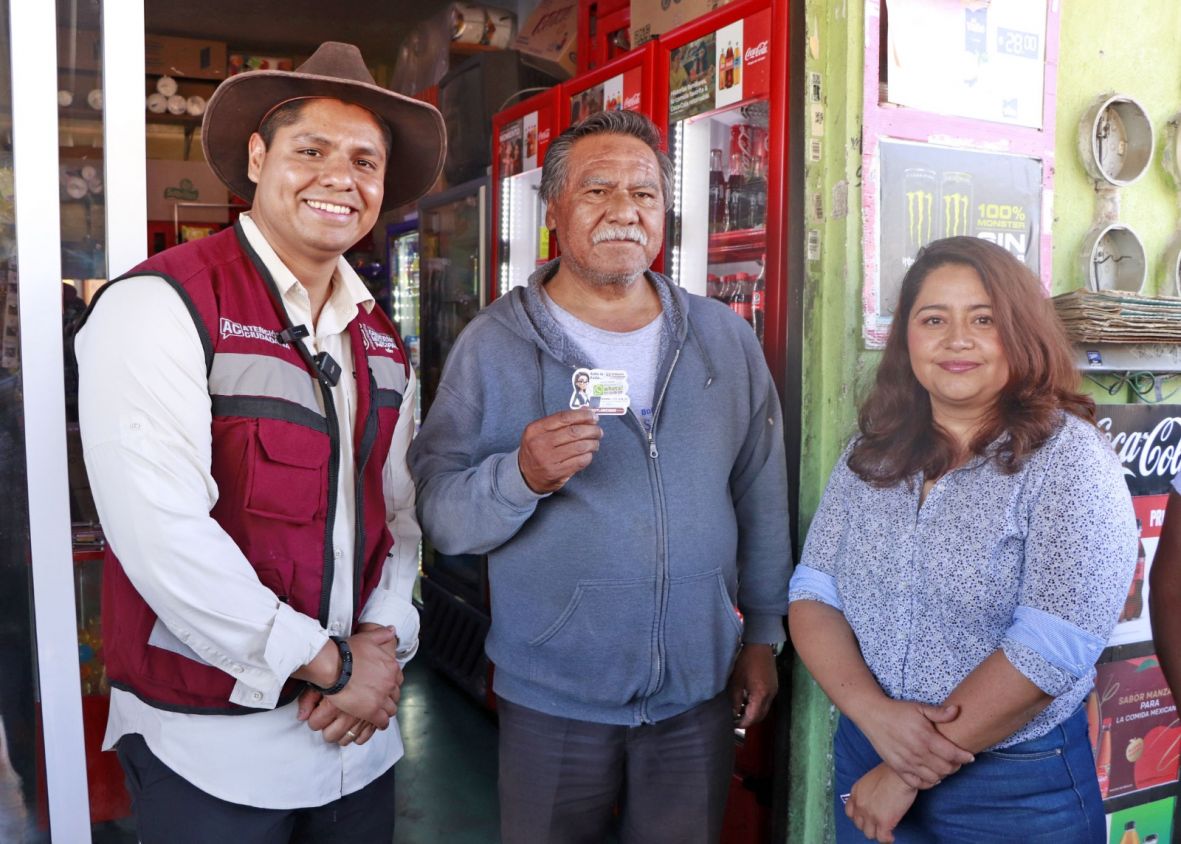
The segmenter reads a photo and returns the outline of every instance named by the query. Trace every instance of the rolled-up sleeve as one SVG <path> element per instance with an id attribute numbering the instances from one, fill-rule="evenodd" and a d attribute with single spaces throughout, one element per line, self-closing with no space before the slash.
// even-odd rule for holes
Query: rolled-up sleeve
<path id="1" fill-rule="evenodd" d="M 1031 510 L 1018 604 L 1000 647 L 1011 663 L 1043 692 L 1056 697 L 1089 674 L 1109 638 L 1127 594 L 1136 561 L 1138 540 L 1132 503 L 1116 456 L 1092 428 L 1057 441 Z"/>
<path id="2" fill-rule="evenodd" d="M 837 578 L 842 561 L 849 522 L 848 509 L 853 486 L 858 480 L 848 467 L 847 460 L 851 445 L 842 452 L 831 473 L 826 488 L 807 534 L 800 562 L 790 582 L 788 601 L 807 600 L 819 601 L 843 612 L 844 606 L 839 593 Z"/>

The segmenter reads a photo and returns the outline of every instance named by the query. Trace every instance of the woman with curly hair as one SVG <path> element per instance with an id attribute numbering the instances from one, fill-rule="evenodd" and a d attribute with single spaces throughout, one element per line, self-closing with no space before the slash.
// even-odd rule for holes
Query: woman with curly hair
<path id="1" fill-rule="evenodd" d="M 1094 404 L 1080 392 L 1066 337 L 1035 276 L 1006 250 L 978 238 L 956 237 L 934 242 L 921 252 L 904 278 L 892 328 L 872 391 L 859 412 L 859 431 L 836 465 L 807 537 L 801 561 L 791 582 L 789 621 L 793 642 L 807 668 L 842 713 L 834 740 L 836 841 L 923 842 L 1106 841 L 1104 817 L 1082 703 L 1093 685 L 1094 665 L 1117 620 L 1137 558 L 1137 534 L 1131 502 L 1117 457 L 1094 423 Z"/>

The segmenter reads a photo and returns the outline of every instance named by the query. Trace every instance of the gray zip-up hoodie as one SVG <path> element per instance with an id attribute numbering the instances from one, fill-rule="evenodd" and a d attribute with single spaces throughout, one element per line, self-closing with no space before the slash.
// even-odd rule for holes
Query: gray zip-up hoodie
<path id="1" fill-rule="evenodd" d="M 572 370 L 590 365 L 545 308 L 540 285 L 557 271 L 556 260 L 536 271 L 527 288 L 517 288 L 482 311 L 462 333 L 447 359 L 439 389 L 409 456 L 424 533 L 441 553 L 487 553 L 492 605 L 487 653 L 496 666 L 494 690 L 508 700 L 549 714 L 603 723 L 632 725 L 665 719 L 712 698 L 724 689 L 741 641 L 761 644 L 783 641 L 790 562 L 784 440 L 779 399 L 754 334 L 746 323 L 718 301 L 688 294 L 657 273 L 646 274 L 662 300 L 664 320 L 651 435 L 634 414 L 600 418 L 604 436 L 591 463 L 551 496 L 537 496 L 525 484 L 516 461 L 520 438 L 527 423 L 569 408 Z"/>

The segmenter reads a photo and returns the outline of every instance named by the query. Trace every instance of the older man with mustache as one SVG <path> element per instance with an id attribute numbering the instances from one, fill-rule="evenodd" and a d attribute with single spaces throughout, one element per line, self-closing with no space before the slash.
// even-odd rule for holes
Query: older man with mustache
<path id="1" fill-rule="evenodd" d="M 488 554 L 493 616 L 486 650 L 494 663 L 500 720 L 500 793 L 503 842 L 600 842 L 617 821 L 622 842 L 707 842 L 719 837 L 732 768 L 732 729 L 763 718 L 778 687 L 772 649 L 783 641 L 789 559 L 785 457 L 779 398 L 751 327 L 719 302 L 688 294 L 648 268 L 661 249 L 672 171 L 652 122 L 630 111 L 596 113 L 565 132 L 549 147 L 540 190 L 563 254 L 472 320 L 452 351 L 436 398 L 410 454 L 424 532 L 443 554 Z M 570 406 L 572 378 L 584 369 L 611 371 L 598 376 L 626 389 L 630 407 L 618 416 Z"/>

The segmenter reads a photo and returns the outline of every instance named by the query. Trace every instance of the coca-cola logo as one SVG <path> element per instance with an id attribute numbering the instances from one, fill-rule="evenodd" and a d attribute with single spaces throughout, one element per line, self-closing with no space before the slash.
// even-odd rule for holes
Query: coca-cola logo
<path id="1" fill-rule="evenodd" d="M 765 39 L 758 44 L 747 48 L 744 55 L 744 59 L 748 64 L 757 59 L 765 58 L 769 53 L 769 41 Z"/>
<path id="2" fill-rule="evenodd" d="M 1111 443 L 1123 466 L 1124 475 L 1132 477 L 1172 479 L 1181 470 L 1181 417 L 1169 416 L 1159 420 L 1150 431 L 1120 431 L 1113 433 L 1113 418 L 1108 416 L 1099 419 L 1097 425 Z"/>
<path id="3" fill-rule="evenodd" d="M 539 132 L 539 142 L 545 143 L 550 139 L 551 133 L 550 129 L 544 129 Z"/>
<path id="4" fill-rule="evenodd" d="M 629 110 L 638 110 L 640 106 L 641 96 L 639 93 L 635 93 L 626 97 L 624 101 L 624 109 Z"/>

